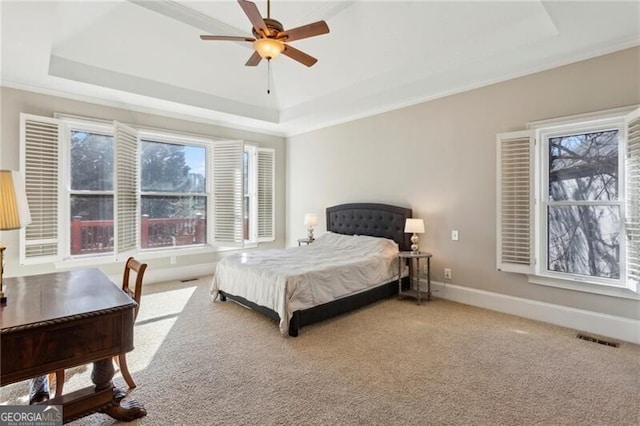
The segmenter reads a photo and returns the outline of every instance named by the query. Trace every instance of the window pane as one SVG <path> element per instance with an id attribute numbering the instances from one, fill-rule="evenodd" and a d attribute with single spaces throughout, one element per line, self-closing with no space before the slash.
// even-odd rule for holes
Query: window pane
<path id="1" fill-rule="evenodd" d="M 566 200 L 570 201 L 583 200 L 618 200 L 618 130 L 613 130 L 549 138 L 549 201 L 555 201 Z"/>
<path id="2" fill-rule="evenodd" d="M 141 248 L 148 248 L 202 244 L 206 242 L 206 197 L 198 196 L 186 196 L 182 197 L 168 196 L 141 196 L 142 211 L 141 232 Z"/>
<path id="3" fill-rule="evenodd" d="M 619 240 L 620 222 L 620 212 L 618 206 L 582 206 L 550 206 L 548 210 L 548 269 L 552 271 L 606 278 L 618 279 L 620 275 Z"/>
<path id="4" fill-rule="evenodd" d="M 113 137 L 99 134 L 77 131 L 71 131 L 71 186 L 72 190 L 86 190 L 109 191 L 113 190 L 113 163 L 114 159 L 113 148 Z"/>
<path id="5" fill-rule="evenodd" d="M 246 240 L 250 239 L 249 238 L 249 231 L 250 219 L 249 212 L 249 203 L 250 199 L 249 196 L 245 196 L 243 200 L 244 202 L 244 207 L 243 228 L 243 238 Z"/>
<path id="6" fill-rule="evenodd" d="M 249 179 L 249 154 L 246 150 L 243 153 L 243 187 L 244 195 L 248 197 L 249 191 L 248 187 Z"/>
<path id="7" fill-rule="evenodd" d="M 71 205 L 71 234 L 70 243 L 72 255 L 113 252 L 114 233 L 113 226 L 113 197 L 109 195 L 72 195 L 70 199 Z"/>
<path id="8" fill-rule="evenodd" d="M 244 239 L 247 240 L 249 239 L 249 219 L 251 216 L 251 198 L 249 192 L 249 175 L 250 159 L 248 151 L 244 151 L 242 155 L 242 169 L 243 173 L 242 180 L 242 184 L 244 195 L 243 204 L 244 216 L 242 222 L 242 234 Z"/>
<path id="9" fill-rule="evenodd" d="M 206 149 L 203 147 L 164 143 L 143 140 L 141 144 L 141 191 L 146 192 L 170 192 L 205 193 L 205 175 Z"/>

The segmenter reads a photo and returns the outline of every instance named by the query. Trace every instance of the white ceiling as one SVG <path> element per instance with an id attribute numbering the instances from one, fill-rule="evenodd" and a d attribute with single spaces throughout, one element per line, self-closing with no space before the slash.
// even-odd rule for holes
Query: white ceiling
<path id="1" fill-rule="evenodd" d="M 1 0 L 1 85 L 148 111 L 283 135 L 290 135 L 412 104 L 634 46 L 640 45 L 640 2 L 588 1 L 296 1 L 272 0 L 271 17 L 280 21 L 286 29 L 325 19 L 331 33 L 290 43 L 319 60 L 311 69 L 283 56 L 271 61 L 270 83 L 266 60 L 256 67 L 243 66 L 253 51 L 250 43 L 199 40 L 200 34 L 251 35 L 251 25 L 236 1 L 46 1 L 42 2 Z M 262 15 L 266 17 L 266 0 L 255 1 Z"/>

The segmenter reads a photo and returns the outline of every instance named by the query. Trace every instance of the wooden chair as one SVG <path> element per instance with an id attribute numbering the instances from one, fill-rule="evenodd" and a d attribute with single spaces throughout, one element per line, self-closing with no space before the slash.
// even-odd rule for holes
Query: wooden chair
<path id="1" fill-rule="evenodd" d="M 134 321 L 137 317 L 139 310 L 141 301 L 143 277 L 147 267 L 147 263 L 142 263 L 131 257 L 129 257 L 125 265 L 123 277 L 122 290 L 135 300 L 138 306 L 135 308 Z M 128 369 L 126 358 L 126 352 L 114 357 L 119 365 L 121 373 L 130 389 L 134 388 L 137 386 Z M 131 271 L 135 272 L 135 287 L 131 290 L 130 283 L 130 279 Z"/>
<path id="2" fill-rule="evenodd" d="M 143 277 L 147 267 L 147 263 L 142 263 L 130 256 L 126 261 L 123 275 L 122 290 L 135 300 L 137 304 L 134 315 L 134 322 L 137 317 L 141 301 Z M 119 365 L 121 373 L 130 389 L 134 388 L 137 386 L 129 371 L 126 359 L 126 352 L 113 357 L 115 362 Z M 55 376 L 56 389 L 55 396 L 62 396 L 65 377 L 65 370 L 59 370 L 54 373 L 49 373 L 49 382 L 51 383 Z M 130 285 L 130 279 L 133 275 L 131 271 L 135 272 L 135 283 L 132 289 Z"/>

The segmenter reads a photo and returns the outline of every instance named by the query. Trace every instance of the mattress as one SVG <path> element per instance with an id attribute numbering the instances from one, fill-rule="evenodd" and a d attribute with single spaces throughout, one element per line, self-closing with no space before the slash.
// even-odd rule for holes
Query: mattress
<path id="1" fill-rule="evenodd" d="M 285 335 L 288 331 L 289 323 L 293 312 L 316 306 L 369 289 L 396 279 L 398 272 L 398 245 L 389 239 L 366 236 L 351 236 L 327 232 L 307 246 L 237 253 L 226 256 L 217 264 L 210 291 L 213 301 L 217 298 L 219 291 L 242 297 L 252 302 L 275 311 L 280 317 L 279 330 Z"/>

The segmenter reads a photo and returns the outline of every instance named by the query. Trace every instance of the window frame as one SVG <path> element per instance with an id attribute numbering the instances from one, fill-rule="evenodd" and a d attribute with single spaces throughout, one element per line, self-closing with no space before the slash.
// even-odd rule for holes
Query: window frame
<path id="1" fill-rule="evenodd" d="M 535 229 L 539 231 L 536 236 L 537 248 L 536 258 L 540 260 L 535 267 L 535 274 L 541 277 L 622 288 L 628 288 L 625 283 L 626 275 L 626 237 L 621 238 L 619 255 L 620 259 L 620 278 L 614 279 L 552 271 L 548 269 L 548 209 L 550 205 L 559 206 L 589 205 L 598 206 L 610 205 L 619 207 L 620 221 L 620 235 L 625 236 L 625 169 L 624 165 L 626 148 L 625 127 L 624 115 L 599 119 L 582 120 L 578 121 L 574 119 L 568 120 L 564 124 L 557 122 L 552 126 L 541 126 L 535 128 L 537 144 L 536 154 L 538 161 L 537 174 L 538 178 L 534 180 L 537 203 L 534 215 Z M 549 139 L 554 137 L 597 132 L 607 130 L 618 130 L 618 196 L 616 201 L 549 201 Z"/>
<path id="2" fill-rule="evenodd" d="M 247 166 L 247 194 L 243 195 L 249 199 L 248 204 L 249 211 L 243 214 L 248 217 L 249 223 L 247 235 L 244 242 L 245 246 L 257 246 L 258 241 L 257 237 L 258 207 L 257 193 L 258 165 L 258 155 L 257 157 L 258 148 L 255 144 L 245 143 L 244 146 L 244 153 L 246 153 L 248 162 Z"/>
<path id="3" fill-rule="evenodd" d="M 116 167 L 115 163 L 116 149 L 116 137 L 113 123 L 106 123 L 94 121 L 85 121 L 62 118 L 60 127 L 62 151 L 59 167 L 59 174 L 62 178 L 62 189 L 59 195 L 59 217 L 63 218 L 59 224 L 61 239 L 62 259 L 78 260 L 87 259 L 112 258 L 118 253 L 115 241 L 111 252 L 80 254 L 75 255 L 71 253 L 71 234 L 70 230 L 72 225 L 71 210 L 71 195 L 78 194 L 111 195 L 113 208 L 112 217 L 113 215 L 114 239 L 115 235 L 117 210 L 116 203 Z M 99 134 L 112 137 L 113 143 L 113 187 L 111 191 L 74 191 L 71 187 L 72 172 L 71 163 L 71 134 L 75 131 Z"/>
<path id="4" fill-rule="evenodd" d="M 497 134 L 497 180 L 496 194 L 497 242 L 496 262 L 498 271 L 526 274 L 530 283 L 621 298 L 640 300 L 640 283 L 638 279 L 638 264 L 638 215 L 628 208 L 640 203 L 637 198 L 630 198 L 629 194 L 639 194 L 637 172 L 640 162 L 638 157 L 640 114 L 640 106 L 635 105 L 608 110 L 527 123 L 527 130 L 515 131 Z M 542 191 L 548 191 L 548 176 L 543 180 L 544 171 L 548 169 L 548 164 L 542 165 L 543 160 L 548 154 L 548 146 L 541 142 L 540 134 L 543 130 L 562 129 L 563 134 L 569 129 L 582 133 L 594 128 L 595 124 L 610 125 L 617 122 L 622 124 L 618 155 L 624 160 L 618 162 L 620 194 L 618 201 L 621 207 L 621 226 L 625 228 L 625 253 L 619 253 L 626 272 L 621 268 L 621 285 L 616 285 L 586 276 L 560 273 L 560 276 L 541 272 L 547 268 L 546 252 L 547 248 L 546 207 L 541 201 Z M 525 200 L 531 200 L 525 205 L 519 204 Z M 520 207 L 514 213 L 512 206 Z M 545 255 L 541 257 L 541 250 L 545 250 Z M 541 219 L 545 222 L 544 227 L 540 223 Z"/>
<path id="5" fill-rule="evenodd" d="M 138 138 L 140 146 L 138 155 L 139 171 L 139 184 L 137 190 L 140 208 L 140 212 L 138 216 L 138 226 L 141 226 L 142 216 L 142 200 L 143 196 L 167 196 L 171 197 L 190 196 L 205 197 L 206 215 L 207 220 L 206 227 L 205 243 L 197 243 L 181 246 L 175 246 L 144 248 L 141 245 L 141 241 L 139 241 L 137 249 L 140 253 L 165 252 L 171 251 L 180 252 L 186 250 L 212 246 L 211 237 L 213 235 L 211 229 L 212 225 L 209 219 L 213 206 L 211 199 L 211 181 L 212 177 L 211 154 L 211 140 L 197 137 L 167 132 L 140 129 L 138 132 Z M 204 193 L 159 192 L 147 192 L 142 190 L 142 142 L 144 141 L 177 145 L 201 147 L 205 149 L 205 184 Z"/>

